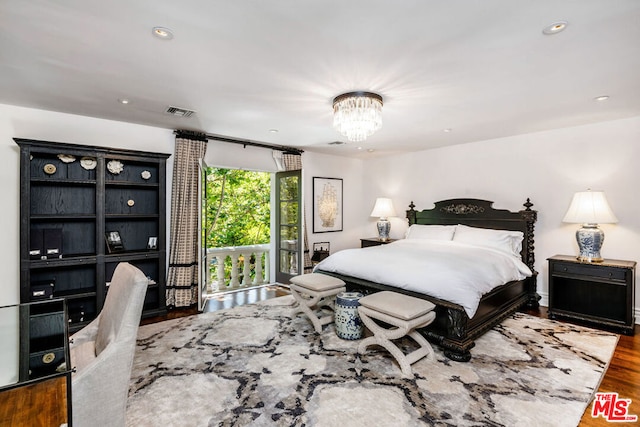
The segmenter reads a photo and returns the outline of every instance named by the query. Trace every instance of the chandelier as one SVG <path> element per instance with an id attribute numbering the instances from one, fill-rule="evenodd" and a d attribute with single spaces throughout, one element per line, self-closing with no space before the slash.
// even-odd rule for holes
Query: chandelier
<path id="1" fill-rule="evenodd" d="M 363 141 L 382 127 L 382 112 L 383 101 L 380 95 L 374 93 L 358 91 L 346 93 L 335 97 L 333 101 L 334 117 L 333 126 L 337 130 L 351 141 Z"/>

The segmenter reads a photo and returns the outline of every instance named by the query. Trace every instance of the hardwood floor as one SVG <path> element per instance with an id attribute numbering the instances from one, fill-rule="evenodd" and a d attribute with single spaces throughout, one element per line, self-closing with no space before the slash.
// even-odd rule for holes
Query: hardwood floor
<path id="1" fill-rule="evenodd" d="M 288 287 L 277 285 L 263 285 L 265 286 L 255 287 L 250 289 L 233 291 L 220 294 L 209 299 L 204 308 L 203 312 L 211 312 L 223 309 L 231 308 L 240 305 L 254 303 L 271 298 L 287 295 L 289 294 Z M 143 319 L 141 325 L 197 314 L 198 312 L 197 307 L 170 309 L 166 315 L 159 316 Z"/>
<path id="2" fill-rule="evenodd" d="M 628 414 L 640 416 L 640 325 L 635 325 L 635 336 L 621 335 L 609 367 L 599 387 L 598 392 L 617 392 L 620 399 L 631 399 Z M 204 311 L 209 312 L 255 302 L 288 294 L 288 287 L 270 285 L 252 289 L 232 292 L 209 300 Z M 152 323 L 173 318 L 197 314 L 196 308 L 170 310 L 167 315 L 143 320 L 142 324 Z M 585 427 L 609 426 L 612 424 L 601 417 L 595 418 L 591 416 L 591 404 L 585 412 L 579 425 Z M 540 317 L 547 318 L 547 311 L 544 306 L 537 310 L 524 310 L 526 313 Z"/>
<path id="3" fill-rule="evenodd" d="M 617 392 L 620 399 L 631 399 L 631 403 L 627 414 L 640 416 L 640 325 L 635 324 L 635 335 L 631 336 L 621 335 L 608 369 L 599 387 L 598 392 Z M 585 411 L 579 425 L 582 427 L 611 426 L 611 423 L 605 420 L 602 416 L 595 418 L 591 417 L 592 403 Z M 537 310 L 524 310 L 526 313 L 546 318 L 547 316 L 547 310 L 544 306 Z"/>

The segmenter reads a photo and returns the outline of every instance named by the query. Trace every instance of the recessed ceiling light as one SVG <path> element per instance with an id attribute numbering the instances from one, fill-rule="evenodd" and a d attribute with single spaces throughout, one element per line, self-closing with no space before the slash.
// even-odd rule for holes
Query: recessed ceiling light
<path id="1" fill-rule="evenodd" d="M 593 99 L 596 101 L 604 101 L 609 99 L 609 96 L 607 95 L 602 95 L 604 96 L 599 96 Z"/>
<path id="2" fill-rule="evenodd" d="M 448 133 L 452 131 L 452 130 L 451 128 L 447 128 L 442 130 L 446 133 Z"/>
<path id="3" fill-rule="evenodd" d="M 375 152 L 375 150 L 370 148 L 371 149 L 367 149 L 367 152 L 371 153 Z"/>
<path id="4" fill-rule="evenodd" d="M 554 23 L 553 23 L 543 29 L 543 33 L 546 35 L 551 35 L 556 34 L 564 30 L 568 26 L 568 22 L 564 21 L 559 21 Z"/>
<path id="5" fill-rule="evenodd" d="M 363 147 L 362 146 L 358 146 L 357 149 L 358 150 L 363 150 Z"/>
<path id="6" fill-rule="evenodd" d="M 269 132 L 272 133 L 277 133 L 280 131 L 277 129 L 269 129 Z"/>
<path id="7" fill-rule="evenodd" d="M 130 100 L 125 98 L 120 98 L 119 100 L 118 98 L 118 102 L 125 105 L 130 103 Z"/>
<path id="8" fill-rule="evenodd" d="M 167 28 L 163 27 L 154 27 L 152 30 L 152 34 L 158 38 L 165 40 L 170 40 L 173 38 L 173 34 L 171 30 Z"/>

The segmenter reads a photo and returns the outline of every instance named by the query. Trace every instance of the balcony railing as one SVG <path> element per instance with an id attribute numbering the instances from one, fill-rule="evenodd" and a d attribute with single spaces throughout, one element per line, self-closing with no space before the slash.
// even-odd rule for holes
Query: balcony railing
<path id="1" fill-rule="evenodd" d="M 210 294 L 218 292 L 245 288 L 270 283 L 269 271 L 270 245 L 266 244 L 257 245 L 211 248 L 207 249 L 208 280 L 207 293 Z"/>

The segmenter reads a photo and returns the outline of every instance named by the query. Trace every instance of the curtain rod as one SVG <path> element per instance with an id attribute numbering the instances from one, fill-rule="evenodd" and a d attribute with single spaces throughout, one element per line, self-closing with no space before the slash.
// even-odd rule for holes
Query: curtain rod
<path id="1" fill-rule="evenodd" d="M 193 138 L 206 141 L 211 140 L 232 143 L 242 145 L 246 148 L 248 146 L 270 149 L 300 155 L 305 151 L 296 148 L 278 145 L 272 145 L 254 141 L 215 135 L 193 131 L 183 130 L 175 130 L 174 133 L 179 137 Z"/>

